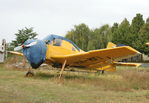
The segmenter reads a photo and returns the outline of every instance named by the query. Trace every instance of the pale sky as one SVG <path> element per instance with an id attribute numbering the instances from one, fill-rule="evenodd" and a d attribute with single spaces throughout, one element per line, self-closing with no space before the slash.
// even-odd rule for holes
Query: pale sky
<path id="1" fill-rule="evenodd" d="M 91 29 L 97 28 L 104 24 L 108 24 L 112 25 L 115 21 L 116 22 L 120 23 L 124 18 L 127 18 L 130 22 L 137 12 L 142 14 L 144 19 L 146 19 L 149 15 L 149 0 L 0 0 L 0 42 L 2 38 L 4 38 L 9 42 L 15 38 L 14 34 L 17 33 L 18 29 L 21 29 L 25 27 L 34 27 L 34 31 L 38 33 L 39 34 L 38 38 L 41 39 L 47 35 L 50 34 L 56 34 L 64 36 L 64 35 L 76 25 L 83 23 L 87 24 Z"/>

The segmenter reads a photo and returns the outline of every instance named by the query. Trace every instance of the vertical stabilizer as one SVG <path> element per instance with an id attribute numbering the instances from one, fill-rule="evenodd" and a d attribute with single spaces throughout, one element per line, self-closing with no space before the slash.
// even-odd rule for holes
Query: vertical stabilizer
<path id="1" fill-rule="evenodd" d="M 115 48 L 117 45 L 111 42 L 108 42 L 107 47 L 108 48 Z"/>

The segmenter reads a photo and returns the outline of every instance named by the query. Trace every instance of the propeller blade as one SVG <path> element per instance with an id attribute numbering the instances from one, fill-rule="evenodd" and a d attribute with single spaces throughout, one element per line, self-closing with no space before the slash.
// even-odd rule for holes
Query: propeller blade
<path id="1" fill-rule="evenodd" d="M 15 47 L 14 50 L 15 51 L 19 51 L 23 49 L 24 48 L 33 46 L 37 44 L 37 41 L 36 41 L 34 42 L 33 42 L 27 45 L 23 45 Z"/>
<path id="2" fill-rule="evenodd" d="M 33 46 L 37 44 L 37 41 L 36 41 L 34 42 L 33 42 L 27 45 L 23 45 L 26 47 L 30 47 Z"/>
<path id="3" fill-rule="evenodd" d="M 14 51 L 19 51 L 23 49 L 22 45 L 20 46 L 18 46 L 14 48 Z"/>

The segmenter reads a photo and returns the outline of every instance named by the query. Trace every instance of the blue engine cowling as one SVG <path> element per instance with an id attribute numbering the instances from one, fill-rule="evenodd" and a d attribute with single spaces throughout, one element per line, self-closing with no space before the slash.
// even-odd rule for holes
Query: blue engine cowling
<path id="1" fill-rule="evenodd" d="M 32 68 L 36 69 L 37 68 L 45 61 L 46 57 L 46 49 L 47 49 L 46 45 L 44 41 L 40 40 L 28 39 L 30 40 L 24 41 L 26 42 L 22 45 L 27 45 L 33 42 L 37 41 L 37 44 L 34 45 L 30 47 L 23 48 L 23 53 L 29 62 L 32 67 Z"/>

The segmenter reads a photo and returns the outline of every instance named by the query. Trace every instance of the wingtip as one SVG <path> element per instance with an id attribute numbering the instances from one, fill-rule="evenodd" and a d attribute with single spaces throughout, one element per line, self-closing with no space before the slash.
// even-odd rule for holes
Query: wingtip
<path id="1" fill-rule="evenodd" d="M 127 46 L 130 50 L 138 54 L 143 54 L 141 53 L 137 50 L 129 46 Z"/>

